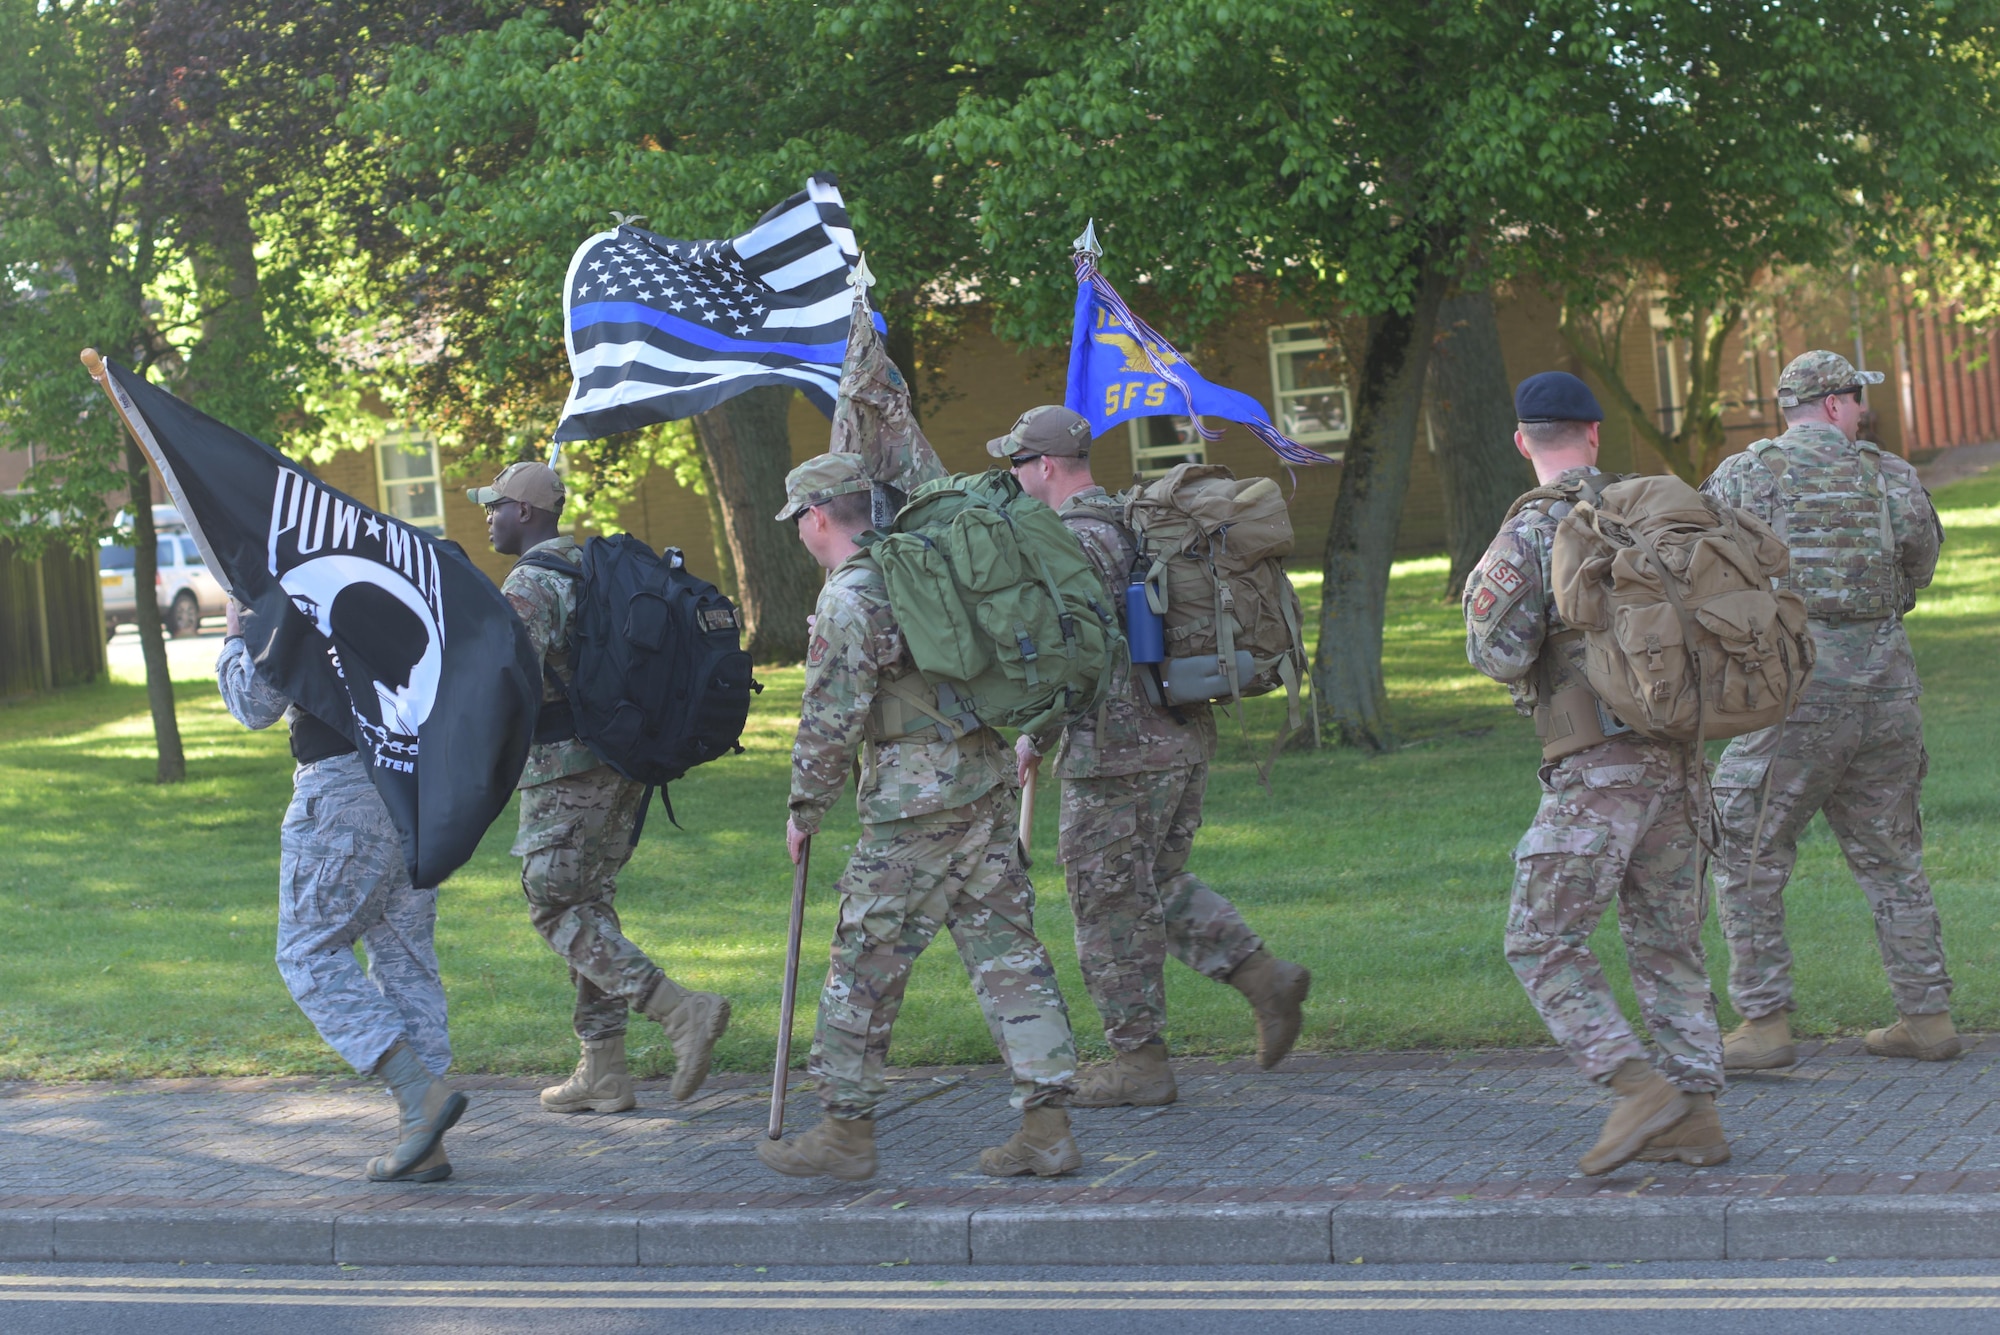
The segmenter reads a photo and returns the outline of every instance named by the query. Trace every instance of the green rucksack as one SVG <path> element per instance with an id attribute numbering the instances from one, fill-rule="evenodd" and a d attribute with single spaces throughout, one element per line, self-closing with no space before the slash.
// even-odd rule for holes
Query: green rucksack
<path id="1" fill-rule="evenodd" d="M 1009 471 L 995 470 L 979 475 L 951 475 L 920 485 L 898 513 L 889 533 L 862 539 L 882 570 L 889 599 L 915 667 L 939 693 L 941 712 L 956 718 L 970 714 L 983 724 L 1032 732 L 1061 724 L 1098 705 L 1125 645 L 1112 610 L 1104 604 L 1104 585 L 1075 537 L 1052 509 L 1024 493 Z"/>

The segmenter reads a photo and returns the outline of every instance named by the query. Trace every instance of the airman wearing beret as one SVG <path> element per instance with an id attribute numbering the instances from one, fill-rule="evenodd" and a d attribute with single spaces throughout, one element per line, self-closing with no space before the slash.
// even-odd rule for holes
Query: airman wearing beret
<path id="1" fill-rule="evenodd" d="M 1531 462 L 1542 485 L 1521 498 L 1468 581 L 1463 596 L 1471 665 L 1510 688 L 1519 712 L 1534 718 L 1543 741 L 1542 799 L 1534 822 L 1514 851 L 1516 870 L 1505 936 L 1506 956 L 1549 1030 L 1584 1075 L 1618 1095 L 1598 1141 L 1579 1164 L 1585 1174 L 1603 1174 L 1636 1157 L 1714 1165 L 1730 1154 L 1713 1103 L 1723 1084 L 1721 1043 L 1700 940 L 1702 911 L 1686 759 L 1676 747 L 1637 736 L 1605 708 L 1586 682 L 1582 636 L 1565 625 L 1555 606 L 1551 556 L 1560 518 L 1610 480 L 1596 468 L 1602 412 L 1587 385 L 1565 372 L 1547 372 L 1524 380 L 1517 390 L 1517 449 Z M 1614 898 L 1640 1003 L 1659 1052 L 1657 1069 L 1616 1001 L 1588 939 Z"/>

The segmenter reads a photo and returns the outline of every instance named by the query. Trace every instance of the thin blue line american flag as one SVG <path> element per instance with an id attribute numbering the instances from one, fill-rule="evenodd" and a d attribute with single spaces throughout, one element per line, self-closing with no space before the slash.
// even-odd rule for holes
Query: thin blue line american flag
<path id="1" fill-rule="evenodd" d="M 835 177 L 823 173 L 768 213 L 751 230 L 730 240 L 674 241 L 628 223 L 586 239 L 571 259 L 564 291 L 565 334 L 575 383 L 554 437 L 559 441 L 586 440 L 694 415 L 752 387 L 776 385 L 799 389 L 830 417 L 836 400 L 853 302 L 846 280 L 859 254 Z"/>

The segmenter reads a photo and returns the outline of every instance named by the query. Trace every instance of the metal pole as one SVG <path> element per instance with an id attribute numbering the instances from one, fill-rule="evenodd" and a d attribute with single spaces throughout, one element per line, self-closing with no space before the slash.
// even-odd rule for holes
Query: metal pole
<path id="1" fill-rule="evenodd" d="M 1033 868 L 1030 854 L 1035 796 L 1039 771 L 1039 766 L 1029 770 L 1022 788 L 1017 834 L 1023 870 Z"/>
<path id="2" fill-rule="evenodd" d="M 811 836 L 806 836 L 795 871 L 789 926 L 786 961 L 782 992 L 780 1026 L 772 1084 L 771 1101 L 767 1135 L 770 1140 L 780 1140 L 782 1133 L 800 953 L 811 842 Z"/>

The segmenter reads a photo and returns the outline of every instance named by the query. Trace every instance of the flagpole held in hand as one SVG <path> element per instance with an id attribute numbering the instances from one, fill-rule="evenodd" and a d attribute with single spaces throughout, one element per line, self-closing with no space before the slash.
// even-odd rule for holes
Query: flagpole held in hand
<path id="1" fill-rule="evenodd" d="M 1039 768 L 1028 770 L 1022 785 L 1017 834 L 1022 869 L 1031 869 L 1033 864 L 1030 854 L 1035 799 Z"/>
<path id="2" fill-rule="evenodd" d="M 806 891 L 812 836 L 806 835 L 796 864 L 791 906 L 785 970 L 782 988 L 780 1026 L 772 1084 L 770 1112 L 767 1133 L 769 1140 L 779 1140 L 782 1135 L 798 971 L 800 956 Z"/>

